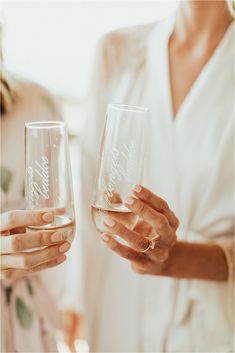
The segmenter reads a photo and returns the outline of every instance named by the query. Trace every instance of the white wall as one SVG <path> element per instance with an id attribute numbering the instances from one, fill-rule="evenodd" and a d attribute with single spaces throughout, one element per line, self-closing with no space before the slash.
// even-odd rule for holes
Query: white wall
<path id="1" fill-rule="evenodd" d="M 36 81 L 46 86 L 55 93 L 69 97 L 83 98 L 86 92 L 90 76 L 96 42 L 101 35 L 110 30 L 120 27 L 157 20 L 166 16 L 176 8 L 178 1 L 149 1 L 145 0 L 139 1 L 114 1 L 110 0 L 104 1 L 47 1 L 7 1 L 1 2 L 1 20 L 3 27 L 4 36 L 3 46 L 6 65 L 9 69 L 19 74 Z"/>

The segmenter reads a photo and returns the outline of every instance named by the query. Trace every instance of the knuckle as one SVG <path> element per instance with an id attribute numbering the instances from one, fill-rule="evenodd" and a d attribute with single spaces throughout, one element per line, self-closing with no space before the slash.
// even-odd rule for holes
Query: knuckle
<path id="1" fill-rule="evenodd" d="M 40 245 L 45 245 L 45 244 L 47 241 L 47 233 L 44 231 L 40 231 L 39 233 L 39 237 L 38 241 Z"/>
<path id="2" fill-rule="evenodd" d="M 9 211 L 8 214 L 8 223 L 10 226 L 14 226 L 16 221 L 16 212 L 18 211 Z"/>
<path id="3" fill-rule="evenodd" d="M 52 256 L 50 257 L 54 257 L 58 255 L 59 254 L 60 254 L 59 248 L 60 246 L 58 246 L 60 245 L 51 247 L 52 249 L 52 254 L 51 252 Z M 50 253 L 50 247 L 49 249 L 49 255 Z"/>
<path id="4" fill-rule="evenodd" d="M 171 238 L 171 246 L 172 246 L 176 243 L 177 239 L 177 238 L 176 234 L 173 234 Z"/>
<path id="5" fill-rule="evenodd" d="M 142 214 L 145 213 L 145 205 L 141 202 L 136 202 L 136 210 L 137 212 Z"/>
<path id="6" fill-rule="evenodd" d="M 179 224 L 179 220 L 178 219 L 175 215 L 173 211 L 170 211 L 169 214 L 169 221 L 172 227 L 177 228 L 178 228 Z"/>
<path id="7" fill-rule="evenodd" d="M 35 267 L 36 268 L 31 268 L 29 272 L 32 274 L 32 273 L 37 272 L 37 268 Z M 28 270 L 29 270 L 29 269 L 28 268 Z"/>
<path id="8" fill-rule="evenodd" d="M 114 231 L 120 233 L 122 233 L 122 228 L 123 226 L 119 223 L 116 222 L 114 227 L 113 228 Z"/>
<path id="9" fill-rule="evenodd" d="M 166 259 L 167 259 L 169 255 L 169 251 L 165 249 L 157 249 L 156 255 L 157 257 L 157 261 L 162 262 L 166 261 Z"/>
<path id="10" fill-rule="evenodd" d="M 138 239 L 136 242 L 136 246 L 137 248 L 142 250 L 143 249 L 147 249 L 145 248 L 149 245 L 145 243 L 147 243 L 147 239 L 141 238 L 142 239 Z"/>
<path id="11" fill-rule="evenodd" d="M 114 241 L 112 241 L 112 243 L 111 241 L 109 245 L 110 247 L 113 251 L 117 251 L 119 249 L 119 245 Z"/>
<path id="12" fill-rule="evenodd" d="M 136 267 L 136 264 L 132 262 L 131 265 L 132 270 L 136 273 L 141 274 L 143 273 L 143 269 L 142 271 L 137 265 Z"/>
<path id="13" fill-rule="evenodd" d="M 45 265 L 38 265 L 33 267 L 32 267 L 28 269 L 27 270 L 28 274 L 36 273 L 37 272 L 41 270 L 42 269 L 46 268 Z"/>
<path id="14" fill-rule="evenodd" d="M 52 267 L 52 260 L 49 264 L 49 262 L 43 264 L 39 266 L 38 265 L 37 271 L 39 271 Z"/>
<path id="15" fill-rule="evenodd" d="M 158 196 L 157 197 L 158 208 L 162 211 L 169 211 L 169 206 L 167 202 L 162 198 Z"/>
<path id="16" fill-rule="evenodd" d="M 161 232 L 161 231 L 165 230 L 166 224 L 166 222 L 165 217 L 161 216 L 160 216 L 157 223 L 158 230 Z"/>
<path id="17" fill-rule="evenodd" d="M 178 218 L 175 216 L 175 227 L 178 228 L 180 223 Z"/>
<path id="18" fill-rule="evenodd" d="M 28 270 L 30 269 L 32 265 L 32 261 L 30 256 L 28 255 L 24 255 L 22 258 L 22 267 L 27 270 Z"/>
<path id="19" fill-rule="evenodd" d="M 4 280 L 11 280 L 13 275 L 13 271 L 9 269 L 10 270 L 7 270 L 1 271 L 1 279 Z"/>
<path id="20" fill-rule="evenodd" d="M 29 216 L 30 222 L 37 224 L 42 222 L 40 222 L 41 220 L 41 213 L 35 212 L 29 212 L 28 218 Z"/>
<path id="21" fill-rule="evenodd" d="M 149 263 L 146 259 L 146 261 L 142 259 L 138 263 L 134 262 L 131 263 L 131 267 L 135 273 L 141 274 L 143 275 L 148 273 L 149 269 Z"/>
<path id="22" fill-rule="evenodd" d="M 142 194 L 141 194 L 144 200 L 149 201 L 151 200 L 152 196 L 151 192 L 147 189 L 143 188 L 142 190 Z"/>
<path id="23" fill-rule="evenodd" d="M 58 245 L 57 247 L 53 246 L 53 247 L 46 248 L 42 250 L 42 257 L 45 259 L 49 259 L 53 257 L 54 255 L 55 257 L 55 249 L 58 253 L 59 252 Z"/>
<path id="24" fill-rule="evenodd" d="M 144 266 L 143 264 L 144 271 L 146 275 L 151 274 L 152 272 L 153 265 L 151 261 L 145 261 Z"/>
<path id="25" fill-rule="evenodd" d="M 165 242 L 165 247 L 166 249 L 170 249 L 175 243 L 177 241 L 177 237 L 175 233 L 175 231 L 174 233 L 173 231 L 169 233 L 167 237 L 166 235 Z"/>
<path id="26" fill-rule="evenodd" d="M 17 252 L 21 250 L 22 248 L 22 242 L 20 236 L 16 235 L 17 236 L 13 236 L 12 239 L 12 248 L 13 252 Z"/>
<path id="27" fill-rule="evenodd" d="M 146 203 L 152 204 L 156 204 L 156 195 L 155 195 L 148 191 L 145 197 L 145 200 L 148 202 Z"/>
<path id="28" fill-rule="evenodd" d="M 127 250 L 125 253 L 125 258 L 128 260 L 132 260 L 133 258 L 133 257 L 132 253 Z"/>
<path id="29" fill-rule="evenodd" d="M 46 268 L 49 268 L 55 266 L 57 263 L 57 259 L 54 259 L 46 263 L 45 264 Z"/>
<path id="30" fill-rule="evenodd" d="M 121 225 L 120 224 L 119 230 L 119 234 L 125 237 L 128 237 L 129 236 L 129 232 L 130 232 L 125 226 Z"/>
<path id="31" fill-rule="evenodd" d="M 165 211 L 169 210 L 169 206 L 168 206 L 167 202 L 161 199 L 159 201 L 159 209 L 160 207 L 161 211 Z"/>

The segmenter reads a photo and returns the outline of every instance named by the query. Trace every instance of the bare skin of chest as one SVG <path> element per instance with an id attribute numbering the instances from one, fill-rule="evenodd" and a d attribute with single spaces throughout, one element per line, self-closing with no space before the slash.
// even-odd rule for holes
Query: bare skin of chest
<path id="1" fill-rule="evenodd" d="M 207 49 L 204 53 L 197 53 L 197 48 L 189 51 L 189 48 L 176 48 L 172 40 L 169 45 L 169 66 L 170 82 L 172 101 L 172 105 L 173 113 L 174 117 L 175 117 L 185 99 L 198 78 L 204 67 L 208 62 L 213 53 L 214 48 Z"/>

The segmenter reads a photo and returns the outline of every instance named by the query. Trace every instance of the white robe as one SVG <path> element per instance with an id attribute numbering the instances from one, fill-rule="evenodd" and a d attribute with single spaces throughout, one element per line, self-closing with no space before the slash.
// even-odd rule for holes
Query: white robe
<path id="1" fill-rule="evenodd" d="M 79 202 L 78 229 L 83 253 L 84 277 L 84 313 L 87 326 L 88 339 L 91 351 L 198 352 L 233 352 L 232 328 L 232 286 L 230 282 L 232 277 L 231 256 L 233 245 L 233 218 L 234 214 L 233 199 L 234 194 L 233 155 L 233 45 L 234 27 L 231 25 L 215 52 L 200 74 L 184 101 L 177 114 L 176 119 L 172 118 L 172 106 L 169 80 L 168 39 L 173 30 L 174 18 L 170 17 L 162 22 L 118 31 L 108 35 L 101 41 L 96 58 L 97 63 L 93 85 L 93 97 L 90 107 L 90 113 L 83 134 L 80 138 L 79 154 L 81 177 L 81 193 Z M 111 252 L 103 243 L 93 225 L 90 213 L 90 203 L 96 168 L 100 141 L 105 119 L 106 104 L 115 102 L 147 106 L 149 108 L 147 146 L 145 161 L 145 172 L 143 184 L 168 202 L 180 221 L 178 239 L 193 242 L 217 243 L 221 245 L 228 262 L 230 275 L 229 283 L 194 280 L 179 280 L 154 276 L 143 276 L 133 273 L 128 262 Z"/>

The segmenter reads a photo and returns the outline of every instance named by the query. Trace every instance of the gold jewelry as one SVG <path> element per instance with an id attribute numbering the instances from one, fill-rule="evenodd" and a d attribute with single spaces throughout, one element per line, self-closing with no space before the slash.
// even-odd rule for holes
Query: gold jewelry
<path id="1" fill-rule="evenodd" d="M 156 236 L 152 238 L 145 237 L 147 240 L 148 238 L 149 243 L 147 247 L 145 247 L 147 248 L 141 251 L 142 253 L 146 253 L 149 249 L 152 249 L 152 251 L 155 247 L 156 239 L 159 239 L 160 235 L 158 234 L 156 234 Z"/>
<path id="2" fill-rule="evenodd" d="M 142 253 L 146 253 L 149 249 L 154 249 L 155 243 L 154 239 L 151 239 L 147 237 L 145 237 L 149 242 L 147 247 L 145 247 L 147 248 L 141 251 Z"/>

